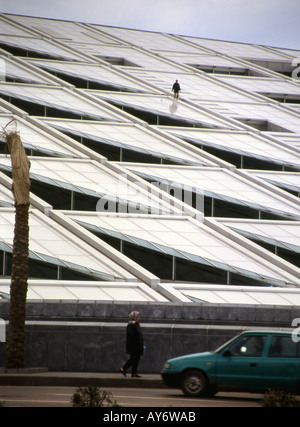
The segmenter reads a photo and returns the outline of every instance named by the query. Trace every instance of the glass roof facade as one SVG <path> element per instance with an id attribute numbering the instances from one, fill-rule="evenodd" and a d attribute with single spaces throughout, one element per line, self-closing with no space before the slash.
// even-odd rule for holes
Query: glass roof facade
<path id="1" fill-rule="evenodd" d="M 8 298 L 12 259 L 14 220 L 14 200 L 12 192 L 11 160 L 5 151 L 5 131 L 18 131 L 31 164 L 30 259 L 29 300 L 84 300 L 162 302 L 176 301 L 233 304 L 300 305 L 300 227 L 300 83 L 293 73 L 293 60 L 300 57 L 300 51 L 273 47 L 105 26 L 5 14 L 0 14 L 0 127 L 3 131 L 0 136 L 0 298 Z M 179 99 L 173 98 L 172 85 L 177 78 L 181 86 Z"/>
<path id="2" fill-rule="evenodd" d="M 272 278 L 274 284 L 288 279 L 283 279 L 285 273 L 279 271 L 278 265 L 275 272 L 272 264 L 262 266 L 258 257 L 248 253 L 245 249 L 233 243 L 218 233 L 214 232 L 205 225 L 200 223 L 191 221 L 187 218 L 166 217 L 136 216 L 109 217 L 96 214 L 87 215 L 74 213 L 69 216 L 84 226 L 101 234 L 108 234 L 116 238 L 163 253 L 178 258 L 216 267 L 258 280 L 264 281 L 264 277 Z"/>
<path id="3" fill-rule="evenodd" d="M 135 124 L 127 124 L 100 122 L 94 122 L 79 120 L 66 120 L 50 119 L 50 118 L 45 121 L 50 125 L 64 133 L 70 134 L 81 139 L 86 139 L 98 143 L 97 146 L 106 145 L 113 146 L 125 150 L 142 153 L 150 158 L 164 159 L 164 161 L 170 161 L 189 164 L 215 165 L 214 158 L 210 161 L 207 157 L 203 157 L 201 150 L 196 149 L 192 152 L 190 145 L 183 142 L 179 144 L 169 137 L 168 134 L 150 132 L 145 127 Z"/>
<path id="4" fill-rule="evenodd" d="M 116 202 L 124 203 L 124 208 L 133 211 L 146 211 L 170 213 L 174 211 L 171 205 L 164 204 L 164 201 L 159 199 L 154 192 L 148 191 L 147 184 L 137 177 L 133 181 L 127 177 L 126 173 L 118 173 L 110 168 L 95 161 L 78 159 L 61 159 L 33 157 L 29 157 L 31 165 L 30 170 L 30 177 L 32 181 L 41 182 L 50 187 L 54 187 L 57 192 L 63 189 L 72 192 L 92 197 L 98 200 L 97 205 L 98 210 L 105 210 L 105 204 L 111 202 L 111 206 L 112 212 L 116 212 Z M 0 156 L 0 170 L 6 171 L 10 171 L 10 158 L 6 156 Z M 117 210 L 122 212 L 121 207 Z"/>
<path id="5" fill-rule="evenodd" d="M 109 102 L 115 103 L 125 107 L 125 106 L 151 113 L 159 117 L 162 116 L 166 116 L 189 123 L 194 126 L 216 127 L 223 127 L 221 121 L 196 107 L 189 105 L 178 103 L 171 98 L 166 96 L 137 94 L 129 94 L 110 92 L 110 93 L 95 91 L 91 92 L 96 96 L 101 98 Z"/>
<path id="6" fill-rule="evenodd" d="M 297 221 L 289 222 L 281 221 L 274 221 L 270 222 L 266 221 L 263 223 L 255 221 L 236 221 L 231 219 L 227 221 L 223 219 L 222 222 L 226 224 L 231 228 L 233 228 L 245 234 L 251 235 L 255 238 L 263 239 L 277 246 L 280 246 L 289 250 L 294 251 L 300 254 L 300 237 L 298 230 L 300 223 Z"/>
<path id="7" fill-rule="evenodd" d="M 291 95 L 296 97 L 300 97 L 300 85 L 292 82 L 282 81 L 280 79 L 248 77 L 227 76 L 218 77 L 220 80 L 228 83 L 238 87 L 245 90 L 265 94 L 280 94 L 286 96 Z"/>
<path id="8" fill-rule="evenodd" d="M 97 301 L 99 300 L 107 302 L 108 301 L 112 302 L 118 300 L 129 302 L 135 301 L 148 302 L 155 302 L 168 303 L 169 299 L 151 288 L 142 283 L 135 283 L 111 281 L 107 282 L 97 282 L 85 281 L 84 286 L 81 281 L 77 281 L 48 280 L 42 281 L 35 279 L 30 279 L 28 285 L 28 300 L 50 300 Z M 0 284 L 0 293 L 9 294 L 10 282 L 7 280 L 2 280 Z"/>
<path id="9" fill-rule="evenodd" d="M 38 72 L 35 72 L 31 69 L 26 68 L 26 67 L 12 59 L 8 58 L 4 56 L 0 56 L 0 60 L 5 64 L 5 74 L 1 80 L 17 81 L 21 81 L 31 83 L 48 84 L 52 84 L 52 77 L 50 78 L 42 75 Z"/>
<path id="10" fill-rule="evenodd" d="M 3 207 L 12 207 L 14 204 L 14 200 L 13 195 L 11 189 L 7 188 L 3 185 L 3 177 L 5 180 L 5 178 L 1 172 L 0 177 L 1 186 L 0 195 L 0 206 Z"/>
<path id="11" fill-rule="evenodd" d="M 262 179 L 274 185 L 296 194 L 297 196 L 300 192 L 300 185 L 299 176 L 297 172 L 285 172 L 263 171 L 256 171 L 250 170 L 247 172 L 253 174 Z"/>
<path id="12" fill-rule="evenodd" d="M 169 293 L 181 297 L 186 302 L 191 301 L 201 303 L 207 303 L 225 305 L 263 305 L 298 306 L 300 303 L 300 297 L 297 291 L 289 289 L 270 289 L 267 291 L 264 289 L 259 289 L 256 287 L 245 287 L 215 286 L 214 289 L 206 285 L 191 285 L 171 284 L 164 284 L 165 288 L 168 289 Z"/>
<path id="13" fill-rule="evenodd" d="M 9 99 L 18 99 L 46 107 L 57 109 L 66 112 L 72 112 L 77 115 L 89 117 L 93 119 L 114 120 L 120 120 L 120 117 L 109 109 L 99 105 L 94 101 L 83 97 L 79 94 L 61 87 L 54 87 L 35 85 L 37 86 L 17 84 L 11 84 L 3 81 L 0 85 L 0 93 Z"/>
<path id="14" fill-rule="evenodd" d="M 271 60 L 288 59 L 290 56 L 290 52 L 284 53 L 284 49 L 278 49 L 271 47 L 254 45 L 250 45 L 242 43 L 234 43 L 225 41 L 205 39 L 200 39 L 193 37 L 184 37 L 183 39 L 198 45 L 212 50 L 218 52 L 239 58 L 246 59 L 258 59 Z"/>
<path id="15" fill-rule="evenodd" d="M 214 198 L 225 200 L 232 203 L 247 205 L 259 211 L 263 210 L 276 213 L 283 216 L 299 219 L 300 200 L 296 198 L 292 201 L 287 200 L 287 197 L 277 195 L 272 193 L 271 185 L 268 189 L 259 187 L 256 182 L 253 182 L 245 176 L 238 175 L 227 170 L 219 168 L 204 168 L 172 166 L 142 165 L 131 164 L 126 167 L 148 180 L 156 182 L 157 180 L 189 187 L 195 192 L 201 192 Z"/>
<path id="16" fill-rule="evenodd" d="M 164 128 L 174 135 L 181 137 L 188 141 L 192 142 L 197 146 L 204 148 L 205 147 L 229 152 L 233 155 L 238 154 L 245 157 L 249 157 L 267 162 L 299 168 L 300 166 L 300 152 L 288 147 L 279 140 L 275 141 L 265 135 L 263 136 L 248 132 L 236 131 L 220 131 L 222 130 L 211 131 L 196 129 L 190 129 L 175 127 L 170 128 Z"/>
<path id="17" fill-rule="evenodd" d="M 86 157 L 82 154 L 81 156 L 78 151 L 67 145 L 56 137 L 56 138 L 36 126 L 34 126 L 27 121 L 17 116 L 14 117 L 0 114 L 0 127 L 9 131 L 13 131 L 15 130 L 21 134 L 24 147 L 28 152 L 33 151 L 45 155 L 49 155 L 55 157 Z M 1 138 L 4 144 L 4 137 Z"/>
<path id="18" fill-rule="evenodd" d="M 33 52 L 43 56 L 44 55 L 49 56 L 55 58 L 62 58 L 66 60 L 78 60 L 80 57 L 80 55 L 67 49 L 62 47 L 54 42 L 40 38 L 27 37 L 21 36 L 16 36 L 0 35 L 0 44 L 2 48 L 15 49 L 21 49 L 32 54 Z"/>
<path id="19" fill-rule="evenodd" d="M 120 90 L 134 92 L 146 92 L 149 88 L 144 84 L 140 83 L 128 77 L 127 77 L 116 71 L 111 69 L 107 66 L 96 64 L 78 62 L 62 61 L 32 60 L 29 62 L 39 67 L 43 68 L 52 72 L 79 79 L 89 82 L 89 84 L 96 83 L 105 87 L 111 86 L 116 90 Z"/>
<path id="20" fill-rule="evenodd" d="M 83 241 L 79 239 L 65 228 L 61 227 L 58 223 L 43 215 L 37 210 L 30 211 L 30 233 L 29 258 L 37 263 L 44 263 L 56 268 L 69 268 L 70 266 L 75 270 L 83 274 L 90 275 L 101 280 L 114 280 L 114 277 L 119 279 L 128 280 L 135 280 L 131 274 L 124 271 L 122 267 L 113 262 Z M 14 232 L 14 224 L 15 216 L 14 209 L 6 209 L 2 208 L 0 214 L 1 242 L 2 249 L 12 253 Z"/>
<path id="21" fill-rule="evenodd" d="M 299 116 L 296 112 L 288 111 L 286 107 L 281 105 L 275 105 L 247 103 L 235 103 L 219 102 L 215 108 L 229 117 L 239 120 L 242 120 L 245 124 L 249 123 L 250 127 L 253 121 L 267 122 L 274 125 L 283 132 L 288 132 L 299 133 L 300 129 L 299 122 Z M 262 130 L 273 130 L 270 124 L 270 127 Z"/>

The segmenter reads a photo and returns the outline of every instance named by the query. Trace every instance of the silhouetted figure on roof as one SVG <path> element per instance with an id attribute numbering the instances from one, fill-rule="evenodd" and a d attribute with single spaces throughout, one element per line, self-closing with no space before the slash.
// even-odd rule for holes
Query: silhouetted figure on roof
<path id="1" fill-rule="evenodd" d="M 177 99 L 178 99 L 179 95 L 180 90 L 181 92 L 180 83 L 179 85 L 178 81 L 177 79 L 173 85 L 172 90 L 174 93 L 174 98 Z"/>

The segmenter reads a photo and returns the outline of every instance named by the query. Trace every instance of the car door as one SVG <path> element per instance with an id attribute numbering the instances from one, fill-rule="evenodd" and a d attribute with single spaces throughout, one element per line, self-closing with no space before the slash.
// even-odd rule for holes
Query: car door
<path id="1" fill-rule="evenodd" d="M 271 389 L 277 389 L 295 392 L 300 384 L 300 343 L 293 341 L 291 336 L 275 335 L 272 338 L 269 351 L 265 361 L 265 387 Z"/>
<path id="2" fill-rule="evenodd" d="M 219 353 L 216 365 L 216 380 L 219 387 L 252 390 L 259 390 L 264 388 L 264 360 L 265 344 L 267 339 L 267 335 L 262 335 L 248 334 L 243 336 L 242 336 L 233 342 L 225 349 Z"/>

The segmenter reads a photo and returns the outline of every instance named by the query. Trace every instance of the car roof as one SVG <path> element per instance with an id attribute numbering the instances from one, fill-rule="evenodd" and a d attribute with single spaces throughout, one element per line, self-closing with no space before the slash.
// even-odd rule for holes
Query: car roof
<path id="1" fill-rule="evenodd" d="M 293 330 L 280 330 L 260 329 L 258 330 L 248 330 L 241 333 L 242 334 L 272 334 L 291 335 L 292 331 Z"/>

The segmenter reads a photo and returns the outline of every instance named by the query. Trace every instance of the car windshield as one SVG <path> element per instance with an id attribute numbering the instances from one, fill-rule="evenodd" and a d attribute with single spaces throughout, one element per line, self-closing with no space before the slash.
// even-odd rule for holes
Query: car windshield
<path id="1" fill-rule="evenodd" d="M 211 351 L 214 353 L 218 353 L 221 352 L 221 351 L 229 346 L 232 342 L 238 338 L 236 335 L 235 337 L 230 340 L 225 342 L 225 343 L 220 346 L 215 350 Z"/>

